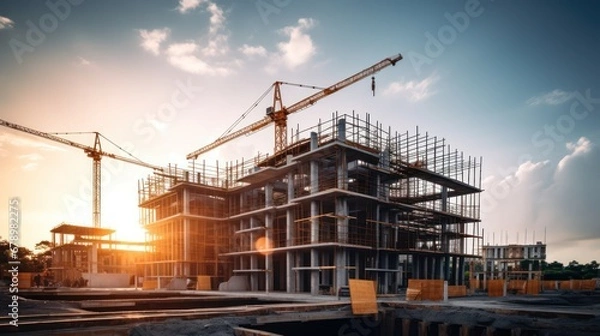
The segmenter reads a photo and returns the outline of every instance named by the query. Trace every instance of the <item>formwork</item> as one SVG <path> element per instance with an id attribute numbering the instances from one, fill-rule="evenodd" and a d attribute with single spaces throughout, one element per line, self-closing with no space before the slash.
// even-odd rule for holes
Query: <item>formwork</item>
<path id="1" fill-rule="evenodd" d="M 247 277 L 252 290 L 322 293 L 335 293 L 353 278 L 375 280 L 378 293 L 395 293 L 400 286 L 406 286 L 408 278 L 445 279 L 452 285 L 462 285 L 465 258 L 477 258 L 480 244 L 479 209 L 481 178 L 481 159 L 469 157 L 450 147 L 444 140 L 419 131 L 413 133 L 397 133 L 366 116 L 336 114 L 330 119 L 303 130 L 292 130 L 289 145 L 281 152 L 209 167 L 204 161 L 191 161 L 186 170 L 171 166 L 163 175 L 153 175 L 139 183 L 140 207 L 150 246 L 144 268 L 146 277 L 211 276 L 225 280 L 232 275 Z"/>

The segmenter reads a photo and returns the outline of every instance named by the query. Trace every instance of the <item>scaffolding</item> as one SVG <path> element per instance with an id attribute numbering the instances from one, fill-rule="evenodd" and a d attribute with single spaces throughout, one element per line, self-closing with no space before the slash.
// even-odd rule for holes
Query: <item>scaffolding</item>
<path id="1" fill-rule="evenodd" d="M 153 175 L 139 183 L 139 197 L 142 222 L 148 231 L 149 251 L 145 267 L 145 277 L 164 277 L 208 275 L 224 280 L 233 275 L 247 276 L 252 290 L 278 290 L 318 293 L 323 286 L 338 289 L 346 285 L 349 278 L 376 279 L 380 293 L 395 292 L 409 277 L 427 279 L 447 279 L 452 283 L 461 284 L 465 258 L 476 258 L 481 245 L 480 224 L 481 158 L 467 156 L 446 144 L 445 140 L 421 132 L 417 127 L 414 133 L 395 133 L 367 115 L 333 113 L 330 119 L 303 130 L 292 130 L 289 145 L 277 153 L 210 166 L 204 161 L 191 161 L 186 170 L 170 165 L 164 174 Z"/>

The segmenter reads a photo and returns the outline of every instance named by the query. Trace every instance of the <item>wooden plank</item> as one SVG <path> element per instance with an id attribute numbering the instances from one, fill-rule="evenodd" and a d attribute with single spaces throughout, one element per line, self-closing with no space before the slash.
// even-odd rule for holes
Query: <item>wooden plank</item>
<path id="1" fill-rule="evenodd" d="M 375 282 L 370 280 L 349 279 L 350 297 L 353 314 L 358 315 L 373 314 L 377 314 L 378 312 L 376 293 L 375 286 Z"/>

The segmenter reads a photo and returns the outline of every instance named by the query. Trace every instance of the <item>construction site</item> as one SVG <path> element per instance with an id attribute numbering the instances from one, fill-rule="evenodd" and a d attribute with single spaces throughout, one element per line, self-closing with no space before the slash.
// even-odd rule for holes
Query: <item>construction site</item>
<path id="1" fill-rule="evenodd" d="M 580 284 L 578 288 L 543 283 L 538 268 L 522 270 L 506 266 L 518 256 L 505 256 L 512 247 L 483 247 L 480 201 L 482 190 L 482 157 L 462 153 L 442 137 L 419 130 L 405 131 L 402 125 L 384 125 L 368 114 L 334 112 L 329 120 L 320 120 L 305 129 L 288 132 L 287 116 L 312 106 L 317 101 L 401 61 L 401 54 L 383 60 L 293 104 L 283 105 L 279 81 L 273 84 L 273 102 L 263 118 L 187 155 L 188 166 L 156 165 L 102 151 L 97 133 L 94 147 L 84 146 L 52 135 L 0 120 L 4 126 L 82 149 L 94 162 L 93 228 L 63 223 L 53 229 L 56 280 L 85 277 L 87 288 L 23 289 L 24 306 L 36 312 L 22 317 L 22 330 L 36 334 L 84 335 L 146 335 L 179 334 L 198 335 L 297 335 L 309 333 L 351 335 L 596 335 L 600 330 L 600 302 L 595 283 Z M 103 156 L 151 168 L 154 172 L 137 182 L 140 223 L 146 232 L 146 243 L 136 244 L 111 239 L 113 231 L 100 226 L 100 161 Z M 258 154 L 249 159 L 209 163 L 201 155 L 225 143 L 272 125 L 275 129 L 273 155 Z M 545 260 L 546 244 L 518 251 Z M 483 259 L 484 271 L 477 275 L 472 268 Z M 523 291 L 511 294 L 509 281 Z M 122 246 L 137 246 L 136 252 L 127 253 Z"/>
<path id="2" fill-rule="evenodd" d="M 464 156 L 437 138 L 425 134 L 396 133 L 374 121 L 354 115 L 334 115 L 331 119 L 297 134 L 286 148 L 273 156 L 257 157 L 251 160 L 227 164 L 218 170 L 193 161 L 191 169 L 169 168 L 167 176 L 153 175 L 140 182 L 139 192 L 142 221 L 148 232 L 150 250 L 144 263 L 144 279 L 151 279 L 205 275 L 224 281 L 233 276 L 247 277 L 249 287 L 240 289 L 255 291 L 284 291 L 290 293 L 336 292 L 352 278 L 376 280 L 379 294 L 396 293 L 410 278 L 447 279 L 453 284 L 462 284 L 465 259 L 476 258 L 479 247 L 479 204 L 481 160 Z"/>

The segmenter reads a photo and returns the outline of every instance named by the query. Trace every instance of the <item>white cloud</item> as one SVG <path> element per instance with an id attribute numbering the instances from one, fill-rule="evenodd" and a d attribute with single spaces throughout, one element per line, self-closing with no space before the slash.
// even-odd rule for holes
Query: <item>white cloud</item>
<path id="1" fill-rule="evenodd" d="M 32 148 L 47 151 L 64 151 L 64 149 L 47 143 L 42 139 L 31 139 L 30 137 L 20 136 L 15 135 L 10 133 L 0 133 L 0 148 L 6 144 L 17 147 L 26 148 Z"/>
<path id="2" fill-rule="evenodd" d="M 486 234 L 489 244 L 494 233 L 498 244 L 500 234 L 503 238 L 508 234 L 510 243 L 515 243 L 517 235 L 521 235 L 519 243 L 523 243 L 524 233 L 528 230 L 528 242 L 532 243 L 534 232 L 537 240 L 542 240 L 547 229 L 548 256 L 550 260 L 568 261 L 574 259 L 587 262 L 586 257 L 600 253 L 600 244 L 590 248 L 590 243 L 583 247 L 585 241 L 600 242 L 600 230 L 598 230 L 598 219 L 600 215 L 600 208 L 597 204 L 597 192 L 600 188 L 600 177 L 597 173 L 597 168 L 600 163 L 600 151 L 589 139 L 582 137 L 576 142 L 566 144 L 566 152 L 559 161 L 525 162 L 499 176 L 489 176 L 482 181 L 484 191 L 481 199 L 482 221 L 485 225 Z"/>
<path id="3" fill-rule="evenodd" d="M 267 54 L 267 50 L 262 46 L 252 46 L 245 44 L 243 46 L 238 49 L 242 53 L 247 56 L 266 56 Z"/>
<path id="4" fill-rule="evenodd" d="M 216 56 L 225 55 L 229 52 L 228 39 L 228 35 L 219 34 L 209 39 L 207 46 L 202 49 L 202 53 L 207 56 Z"/>
<path id="5" fill-rule="evenodd" d="M 23 154 L 18 156 L 19 159 L 33 161 L 38 161 L 42 159 L 44 157 L 38 153 L 32 153 L 30 154 Z"/>
<path id="6" fill-rule="evenodd" d="M 573 93 L 564 91 L 562 90 L 556 89 L 552 91 L 538 96 L 532 97 L 525 102 L 530 106 L 545 105 L 559 105 L 567 101 L 573 97 Z"/>
<path id="7" fill-rule="evenodd" d="M 194 42 L 187 42 L 185 43 L 178 43 L 170 45 L 166 51 L 167 57 L 170 64 L 184 71 L 196 74 L 219 75 L 226 75 L 230 72 L 227 68 L 209 65 L 209 64 L 198 57 L 199 46 Z"/>
<path id="8" fill-rule="evenodd" d="M 145 30 L 143 29 L 139 30 L 140 37 L 142 38 L 141 46 L 146 50 L 156 55 L 160 55 L 160 44 L 165 41 L 167 37 L 170 33 L 170 28 L 162 28 L 164 29 Z"/>
<path id="9" fill-rule="evenodd" d="M 404 81 L 394 82 L 390 83 L 388 87 L 384 90 L 383 95 L 393 95 L 400 94 L 405 96 L 409 100 L 414 102 L 423 100 L 428 98 L 434 94 L 433 87 L 434 84 L 439 81 L 439 76 L 434 73 L 428 77 L 420 81 Z"/>
<path id="10" fill-rule="evenodd" d="M 208 38 L 207 46 L 202 49 L 203 54 L 207 56 L 217 56 L 226 55 L 229 51 L 228 39 L 229 37 L 227 32 L 225 29 L 225 16 L 222 9 L 214 3 L 208 2 L 207 10 L 211 14 L 210 19 Z"/>
<path id="11" fill-rule="evenodd" d="M 267 67 L 268 72 L 274 72 L 279 66 L 281 64 L 292 70 L 299 66 L 309 61 L 316 53 L 316 48 L 311 37 L 311 36 L 305 33 L 316 25 L 316 21 L 311 18 L 300 18 L 297 25 L 284 27 L 283 29 L 279 30 L 279 33 L 290 38 L 285 42 L 277 43 L 278 53 L 272 56 L 272 61 Z"/>
<path id="12" fill-rule="evenodd" d="M 6 17 L 0 16 L 0 30 L 3 29 L 10 29 L 14 27 L 14 22 L 10 19 Z"/>
<path id="13" fill-rule="evenodd" d="M 168 63 L 181 70 L 195 74 L 206 75 L 226 75 L 234 71 L 231 69 L 237 62 L 237 60 L 225 59 L 217 59 L 217 57 L 222 57 L 227 55 L 229 51 L 229 34 L 225 26 L 226 19 L 224 11 L 215 3 L 207 1 L 180 0 L 178 10 L 183 13 L 195 9 L 206 3 L 206 10 L 210 15 L 208 32 L 198 40 L 192 40 L 171 43 L 165 48 L 161 49 L 161 45 L 167 38 L 170 33 L 169 28 L 157 29 L 151 31 L 145 30 L 139 30 L 142 41 L 141 46 L 155 55 L 164 54 Z"/>
<path id="14" fill-rule="evenodd" d="M 185 13 L 194 9 L 198 7 L 203 1 L 201 0 L 180 0 L 177 9 L 180 13 Z"/>
<path id="15" fill-rule="evenodd" d="M 586 137 L 582 137 L 575 143 L 570 142 L 566 144 L 566 148 L 571 152 L 561 159 L 558 164 L 557 167 L 558 172 L 562 171 L 569 163 L 571 161 L 575 158 L 583 155 L 590 152 L 592 149 L 593 145 Z"/>
<path id="16" fill-rule="evenodd" d="M 214 34 L 224 27 L 225 19 L 224 13 L 223 10 L 214 3 L 209 3 L 207 9 L 210 13 L 211 14 L 210 21 L 209 33 Z"/>
<path id="17" fill-rule="evenodd" d="M 20 155 L 17 157 L 21 160 L 28 161 L 21 167 L 26 171 L 30 171 L 34 170 L 38 167 L 39 163 L 43 158 L 43 156 L 37 153 L 32 153 L 30 154 L 26 154 Z"/>
<path id="18" fill-rule="evenodd" d="M 79 65 L 85 66 L 89 66 L 92 65 L 92 62 L 82 57 L 78 57 L 79 63 Z"/>

